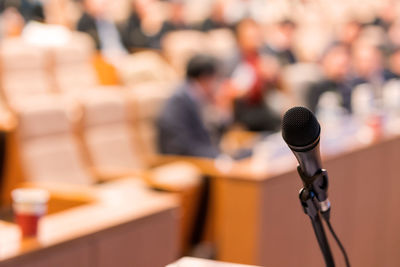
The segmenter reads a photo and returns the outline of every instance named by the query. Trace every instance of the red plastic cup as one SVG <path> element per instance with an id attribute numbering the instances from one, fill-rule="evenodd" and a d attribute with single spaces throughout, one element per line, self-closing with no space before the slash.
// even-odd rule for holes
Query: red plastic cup
<path id="1" fill-rule="evenodd" d="M 15 217 L 15 221 L 20 228 L 22 233 L 23 237 L 33 237 L 37 235 L 38 229 L 38 223 L 41 217 L 45 215 L 47 211 L 47 203 L 49 199 L 49 194 L 47 191 L 40 189 L 22 188 L 20 189 L 16 189 L 12 191 L 13 207 Z"/>

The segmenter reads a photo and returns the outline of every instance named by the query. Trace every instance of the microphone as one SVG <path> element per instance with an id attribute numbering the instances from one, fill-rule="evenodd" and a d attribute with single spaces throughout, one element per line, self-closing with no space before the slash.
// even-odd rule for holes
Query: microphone
<path id="1" fill-rule="evenodd" d="M 319 145 L 321 128 L 319 123 L 313 113 L 305 107 L 293 107 L 286 112 L 282 121 L 282 137 L 294 154 L 299 164 L 298 171 L 303 183 L 305 189 L 310 192 L 314 192 L 319 203 L 321 211 L 326 213 L 330 208 L 330 203 L 327 196 L 328 182 L 327 172 L 322 168 Z"/>
<path id="2" fill-rule="evenodd" d="M 282 122 L 282 137 L 294 154 L 299 164 L 297 169 L 303 183 L 304 188 L 300 190 L 299 196 L 301 204 L 305 213 L 310 217 L 314 231 L 316 236 L 327 267 L 335 267 L 334 261 L 326 235 L 319 215 L 321 215 L 325 221 L 331 233 L 335 239 L 343 254 L 347 267 L 351 266 L 346 252 L 335 232 L 330 222 L 330 203 L 327 196 L 328 184 L 328 176 L 326 170 L 322 169 L 319 145 L 321 128 L 319 123 L 313 113 L 305 107 L 295 107 L 288 110 L 284 115 Z"/>

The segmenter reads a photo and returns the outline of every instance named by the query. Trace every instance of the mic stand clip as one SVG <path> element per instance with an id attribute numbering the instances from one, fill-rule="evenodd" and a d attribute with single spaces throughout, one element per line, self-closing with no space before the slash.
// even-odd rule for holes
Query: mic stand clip
<path id="1" fill-rule="evenodd" d="M 299 191 L 299 198 L 304 211 L 310 218 L 316 237 L 327 267 L 335 267 L 334 261 L 321 219 L 320 215 L 322 215 L 325 220 L 329 221 L 330 209 L 330 204 L 327 197 L 328 179 L 326 170 L 320 170 L 313 177 L 306 176 L 299 166 L 298 168 L 298 172 L 302 179 L 304 187 Z"/>

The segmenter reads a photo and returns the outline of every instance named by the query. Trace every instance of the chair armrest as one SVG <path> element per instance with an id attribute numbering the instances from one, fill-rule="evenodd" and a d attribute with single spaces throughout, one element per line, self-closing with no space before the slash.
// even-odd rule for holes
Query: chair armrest
<path id="1" fill-rule="evenodd" d="M 97 180 L 99 182 L 104 182 L 111 181 L 116 179 L 125 177 L 130 176 L 143 176 L 146 171 L 142 169 L 136 169 L 116 170 L 104 169 L 100 168 L 92 167 L 91 166 L 90 171 L 94 176 Z"/>
<path id="2" fill-rule="evenodd" d="M 150 166 L 155 167 L 165 164 L 176 162 L 185 162 L 193 165 L 197 167 L 203 175 L 216 176 L 220 176 L 221 172 L 216 168 L 214 159 L 198 157 L 185 156 L 173 155 L 158 155 L 154 157 L 153 158 L 150 163 Z"/>

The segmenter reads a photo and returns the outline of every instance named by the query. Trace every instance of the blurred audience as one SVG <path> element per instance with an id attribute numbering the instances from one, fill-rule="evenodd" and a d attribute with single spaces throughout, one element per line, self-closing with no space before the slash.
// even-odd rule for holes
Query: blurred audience
<path id="1" fill-rule="evenodd" d="M 176 91 L 174 95 L 168 100 L 164 108 L 158 121 L 158 126 L 159 134 L 158 143 L 160 152 L 166 154 L 206 157 L 215 158 L 219 155 L 218 143 L 221 130 L 229 120 L 218 115 L 219 113 L 215 103 L 216 90 L 218 90 L 218 68 L 216 59 L 212 57 L 204 55 L 197 55 L 190 59 L 187 65 L 186 80 Z"/>
<path id="2" fill-rule="evenodd" d="M 322 80 L 310 86 L 307 93 L 307 99 L 308 105 L 313 112 L 316 112 L 317 107 L 321 96 L 327 92 L 333 92 L 337 94 L 341 100 L 341 104 L 347 111 L 351 112 L 351 100 L 352 88 L 349 80 L 350 62 L 350 52 L 346 45 L 342 44 L 336 44 L 329 48 L 324 55 L 321 61 L 321 64 L 324 76 Z"/>
<path id="3" fill-rule="evenodd" d="M 296 4 L 291 1 L 229 0 L 200 1 L 196 4 L 207 6 L 204 13 L 192 19 L 193 3 L 186 0 L 123 0 L 127 7 L 123 15 L 117 19 L 112 10 L 112 1 L 102 0 L 65 0 L 64 4 L 73 2 L 78 12 L 73 21 L 64 25 L 91 35 L 104 60 L 118 67 L 121 58 L 128 59 L 128 54 L 148 49 L 159 51 L 173 67 L 174 59 L 168 55 L 166 46 L 161 46 L 164 37 L 175 31 L 181 31 L 182 35 L 192 38 L 188 50 L 181 53 L 183 61 L 200 52 L 217 56 L 225 63 L 221 66 L 208 56 L 197 56 L 190 61 L 187 67 L 185 81 L 166 105 L 159 122 L 160 132 L 160 148 L 163 153 L 215 157 L 219 153 L 217 145 L 223 126 L 232 123 L 251 131 L 273 132 L 279 130 L 281 113 L 288 101 L 305 103 L 315 112 L 324 93 L 333 93 L 338 97 L 341 108 L 351 113 L 357 87 L 364 86 L 373 97 L 372 102 L 379 102 L 383 89 L 389 80 L 400 79 L 400 2 L 393 0 L 370 0 L 362 9 L 355 0 L 337 2 L 300 1 Z M 21 35 L 25 38 L 28 32 L 37 35 L 37 30 L 57 21 L 48 18 L 56 16 L 48 6 L 50 1 L 38 0 L 0 0 L 0 38 L 7 38 Z M 315 77 L 302 80 L 301 73 L 315 73 Z M 184 68 L 178 67 L 175 71 L 181 76 Z M 311 67 L 315 68 L 316 72 L 306 72 Z M 221 57 L 221 49 L 228 51 Z M 223 115 L 213 117 L 210 113 Z M 226 30 L 214 31 L 222 28 Z"/>
<path id="4" fill-rule="evenodd" d="M 224 17 L 225 6 L 223 1 L 216 1 L 213 5 L 211 13 L 209 17 L 204 20 L 200 26 L 200 30 L 205 31 L 213 30 L 216 29 L 221 28 L 228 27 L 228 25 Z"/>
<path id="5" fill-rule="evenodd" d="M 4 38 L 15 37 L 21 35 L 24 25 L 24 20 L 23 18 L 16 8 L 12 7 L 8 7 L 2 14 L 0 18 L 0 38 Z"/>
<path id="6" fill-rule="evenodd" d="M 383 56 L 381 50 L 377 47 L 369 43 L 364 41 L 360 41 L 353 46 L 352 51 L 352 57 L 354 72 L 355 77 L 352 82 L 352 85 L 355 86 L 362 84 L 367 83 L 373 87 L 377 90 L 379 90 L 387 80 L 391 78 L 390 73 L 385 69 Z"/>
<path id="7" fill-rule="evenodd" d="M 92 37 L 96 44 L 97 49 L 101 50 L 103 55 L 112 62 L 115 58 L 127 53 L 126 47 L 123 44 L 120 31 L 115 23 L 111 19 L 107 12 L 109 2 L 106 0 L 85 0 L 84 2 L 85 10 L 82 15 L 77 24 L 77 30 L 88 34 Z"/>
<path id="8" fill-rule="evenodd" d="M 349 48 L 351 48 L 354 43 L 358 38 L 362 29 L 362 26 L 358 21 L 354 20 L 349 20 L 339 27 L 339 29 L 336 40 Z"/>
<path id="9" fill-rule="evenodd" d="M 292 21 L 287 19 L 277 23 L 273 29 L 273 33 L 274 33 L 268 41 L 268 43 L 265 47 L 266 51 L 277 57 L 282 65 L 293 64 L 297 62 L 297 58 L 294 52 L 294 47 L 293 49 L 294 41 L 294 36 L 296 28 L 296 24 Z"/>
<path id="10" fill-rule="evenodd" d="M 44 21 L 45 17 L 43 9 L 43 5 L 42 1 L 20 0 L 0 0 L 0 12 L 2 12 L 8 8 L 11 7 L 17 9 L 24 19 L 27 22 L 33 19 L 33 20 L 40 21 Z"/>
<path id="11" fill-rule="evenodd" d="M 237 58 L 234 64 L 235 68 L 232 73 L 232 85 L 237 92 L 237 96 L 234 106 L 235 121 L 242 124 L 248 129 L 254 131 L 276 131 L 280 125 L 280 114 L 276 114 L 268 105 L 265 98 L 268 92 L 274 89 L 277 83 L 279 74 L 278 67 L 275 60 L 268 55 L 261 52 L 263 45 L 262 33 L 259 25 L 253 19 L 246 19 L 239 22 L 235 28 L 235 32 L 239 49 Z"/>

